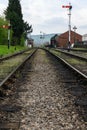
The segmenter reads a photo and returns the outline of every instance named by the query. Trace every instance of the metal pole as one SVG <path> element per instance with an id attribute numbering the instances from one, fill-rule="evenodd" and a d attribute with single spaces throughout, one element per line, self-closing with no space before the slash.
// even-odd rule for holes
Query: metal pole
<path id="1" fill-rule="evenodd" d="M 68 13 L 69 17 L 69 43 L 71 43 L 71 9 L 70 7 L 69 9 L 69 15 Z M 69 2 L 69 5 L 71 8 L 71 4 Z"/>
<path id="2" fill-rule="evenodd" d="M 68 27 L 69 25 L 69 29 L 68 42 L 68 49 L 70 49 L 71 41 L 71 11 L 72 7 L 70 2 L 69 5 L 64 6 L 63 4 L 62 8 L 68 8 L 69 10 L 69 15 L 68 13 L 69 17 L 69 24 Z"/>
<path id="3" fill-rule="evenodd" d="M 41 31 L 40 32 L 40 37 L 42 40 L 42 45 L 44 42 L 45 33 Z"/>

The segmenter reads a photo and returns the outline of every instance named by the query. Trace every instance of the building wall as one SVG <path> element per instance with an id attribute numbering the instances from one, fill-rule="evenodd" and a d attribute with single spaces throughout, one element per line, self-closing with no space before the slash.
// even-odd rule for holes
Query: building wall
<path id="1" fill-rule="evenodd" d="M 84 34 L 82 37 L 82 41 L 87 41 L 87 34 Z"/>
<path id="2" fill-rule="evenodd" d="M 62 34 L 57 37 L 56 36 L 57 46 L 60 47 L 67 47 L 68 46 L 68 42 L 69 32 L 68 31 Z M 81 35 L 76 33 L 72 31 L 71 32 L 71 44 L 74 44 L 72 43 L 82 41 L 82 36 Z"/>
<path id="3" fill-rule="evenodd" d="M 33 39 L 27 39 L 25 43 L 25 47 L 26 46 L 30 48 L 32 48 L 34 46 L 34 42 Z"/>

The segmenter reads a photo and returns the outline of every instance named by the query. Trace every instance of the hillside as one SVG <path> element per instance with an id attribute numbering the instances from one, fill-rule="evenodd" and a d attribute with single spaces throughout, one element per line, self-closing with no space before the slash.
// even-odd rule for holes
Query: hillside
<path id="1" fill-rule="evenodd" d="M 36 45 L 40 45 L 47 42 L 50 42 L 51 37 L 52 37 L 56 34 L 45 34 L 43 39 L 42 37 L 41 39 L 41 35 L 33 35 L 29 36 L 33 39 L 34 39 L 34 44 Z"/>

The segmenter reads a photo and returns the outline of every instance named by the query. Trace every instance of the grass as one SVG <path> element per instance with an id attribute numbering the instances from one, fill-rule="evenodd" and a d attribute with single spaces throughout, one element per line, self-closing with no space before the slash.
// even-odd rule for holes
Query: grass
<path id="1" fill-rule="evenodd" d="M 66 60 L 70 63 L 72 64 L 81 65 L 86 65 L 87 63 L 83 61 L 71 58 L 67 58 Z"/>
<path id="2" fill-rule="evenodd" d="M 1 57 L 15 53 L 21 50 L 27 49 L 25 48 L 27 47 L 20 46 L 16 46 L 16 48 L 15 50 L 15 46 L 10 46 L 9 50 L 8 47 L 5 45 L 0 45 L 0 57 Z"/>

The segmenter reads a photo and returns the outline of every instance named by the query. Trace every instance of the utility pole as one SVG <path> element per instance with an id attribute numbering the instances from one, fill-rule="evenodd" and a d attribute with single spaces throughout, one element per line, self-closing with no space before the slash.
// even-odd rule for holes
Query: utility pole
<path id="1" fill-rule="evenodd" d="M 9 21 L 8 25 L 4 25 L 0 26 L 0 28 L 8 29 L 8 36 L 7 34 L 8 42 L 8 50 L 10 47 L 10 32 L 11 26 Z"/>
<path id="2" fill-rule="evenodd" d="M 68 8 L 69 10 L 69 15 L 68 13 L 69 17 L 69 26 L 68 24 L 69 30 L 69 34 L 68 41 L 70 45 L 71 43 L 71 11 L 72 7 L 70 2 L 69 5 L 64 6 L 63 4 L 62 8 Z"/>

